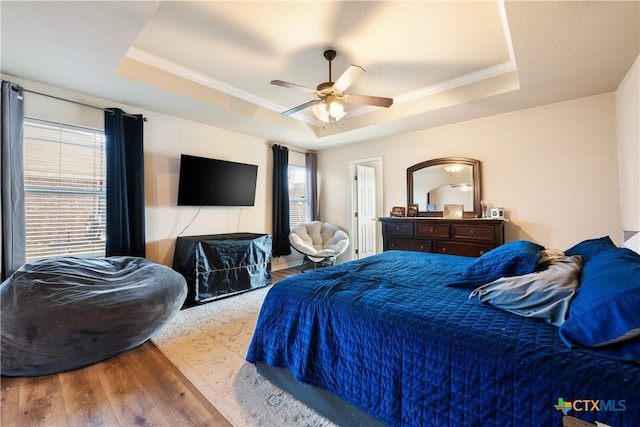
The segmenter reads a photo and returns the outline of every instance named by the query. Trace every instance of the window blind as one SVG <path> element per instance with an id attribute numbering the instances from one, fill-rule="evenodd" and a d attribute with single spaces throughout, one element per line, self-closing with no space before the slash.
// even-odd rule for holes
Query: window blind
<path id="1" fill-rule="evenodd" d="M 105 256 L 106 192 L 105 136 L 103 131 L 30 119 L 26 119 L 24 127 L 24 161 L 26 220 L 26 252 L 27 260 L 60 255 L 93 256 Z"/>
<path id="2" fill-rule="evenodd" d="M 289 197 L 290 223 L 290 227 L 293 228 L 299 224 L 308 222 L 308 212 L 307 187 L 307 175 L 305 167 L 289 164 L 288 169 Z"/>

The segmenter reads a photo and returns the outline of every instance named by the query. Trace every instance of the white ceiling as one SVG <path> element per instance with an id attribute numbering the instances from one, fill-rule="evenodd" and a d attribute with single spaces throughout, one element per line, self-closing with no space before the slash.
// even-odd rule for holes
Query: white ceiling
<path id="1" fill-rule="evenodd" d="M 316 149 L 422 129 L 585 96 L 614 91 L 640 52 L 640 1 L 373 1 L 229 1 L 152 1 L 17 2 L 1 0 L 1 73 L 149 110 L 160 112 L 271 140 Z M 324 128 L 308 109 L 287 118 L 278 113 L 313 99 L 314 95 L 269 84 L 274 78 L 313 88 L 328 79 L 328 64 L 322 53 L 329 47 L 339 52 L 333 63 L 333 81 L 352 63 L 368 70 L 347 92 L 395 98 L 389 109 L 351 105 L 346 118 Z"/>

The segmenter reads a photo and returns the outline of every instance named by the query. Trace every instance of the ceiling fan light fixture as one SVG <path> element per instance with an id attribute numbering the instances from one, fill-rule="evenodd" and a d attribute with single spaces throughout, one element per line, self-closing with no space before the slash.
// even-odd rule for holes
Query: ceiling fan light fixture
<path id="1" fill-rule="evenodd" d="M 315 116 L 320 120 L 326 123 L 331 123 L 337 121 L 346 116 L 343 105 L 335 96 L 329 95 L 324 98 L 321 102 L 319 102 L 313 106 L 312 110 Z"/>
<path id="2" fill-rule="evenodd" d="M 312 108 L 312 110 L 315 116 L 320 120 L 326 123 L 330 122 L 329 110 L 328 112 L 327 104 L 323 101 L 315 104 Z"/>
<path id="3" fill-rule="evenodd" d="M 340 114 L 333 119 L 334 122 L 339 120 L 346 116 L 346 112 L 344 112 Z"/>
<path id="4" fill-rule="evenodd" d="M 340 101 L 334 96 L 327 96 L 324 102 L 328 104 L 329 114 L 336 119 L 344 114 L 344 107 Z"/>

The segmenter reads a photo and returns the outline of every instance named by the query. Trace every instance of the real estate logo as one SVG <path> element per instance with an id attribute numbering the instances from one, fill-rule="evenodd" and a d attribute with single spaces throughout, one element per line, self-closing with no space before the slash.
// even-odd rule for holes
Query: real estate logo
<path id="1" fill-rule="evenodd" d="M 586 399 L 580 399 L 572 401 L 566 401 L 561 396 L 554 407 L 557 410 L 563 412 L 563 415 L 567 415 L 569 411 L 573 410 L 577 412 L 600 411 L 626 411 L 626 400 L 620 400 Z"/>
<path id="2" fill-rule="evenodd" d="M 572 408 L 572 402 L 565 402 L 563 398 L 558 398 L 558 402 L 554 407 L 555 409 L 563 412 L 563 415 L 567 415 L 567 414 Z"/>

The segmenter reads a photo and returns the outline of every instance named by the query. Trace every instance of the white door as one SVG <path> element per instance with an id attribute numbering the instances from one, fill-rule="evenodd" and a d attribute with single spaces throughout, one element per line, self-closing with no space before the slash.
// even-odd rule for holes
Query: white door
<path id="1" fill-rule="evenodd" d="M 356 165 L 356 175 L 357 179 L 356 183 L 357 205 L 356 219 L 357 227 L 357 249 L 356 258 L 364 258 L 376 254 L 376 210 L 375 212 L 376 200 L 375 169 L 367 166 Z"/>

